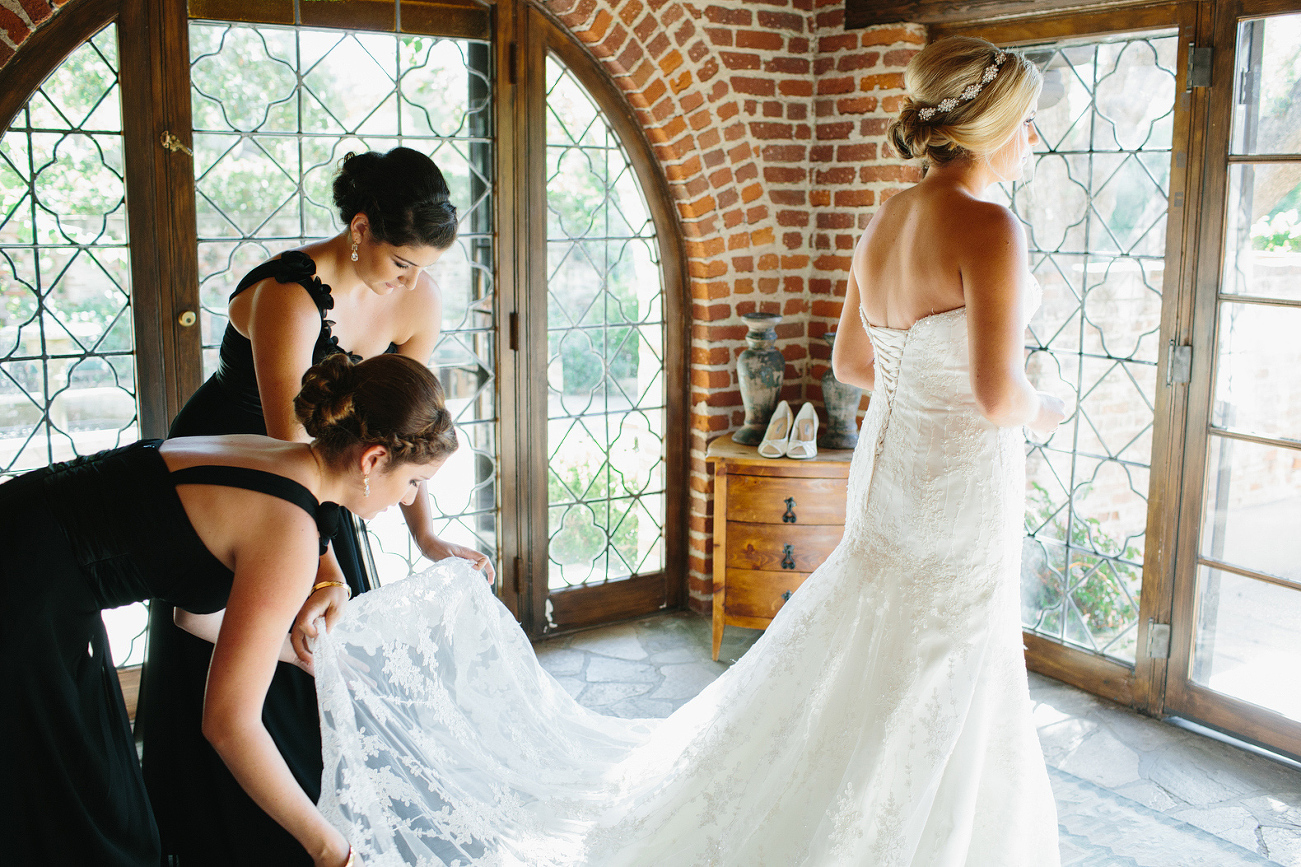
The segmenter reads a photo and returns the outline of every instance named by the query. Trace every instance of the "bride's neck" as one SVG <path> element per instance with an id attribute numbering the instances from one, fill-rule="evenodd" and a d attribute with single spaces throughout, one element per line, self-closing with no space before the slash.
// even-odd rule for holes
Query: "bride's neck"
<path id="1" fill-rule="evenodd" d="M 923 182 L 927 182 L 959 188 L 973 197 L 984 199 L 989 189 L 1003 179 L 997 176 L 987 159 L 970 158 L 941 164 L 932 164 L 928 169 Z"/>

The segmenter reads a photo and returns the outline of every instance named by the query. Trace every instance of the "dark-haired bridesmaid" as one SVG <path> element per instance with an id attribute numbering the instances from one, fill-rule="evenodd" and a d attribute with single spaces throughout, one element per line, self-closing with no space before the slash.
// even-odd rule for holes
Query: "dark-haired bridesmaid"
<path id="1" fill-rule="evenodd" d="M 290 442 L 310 439 L 294 414 L 293 399 L 308 368 L 331 354 L 344 352 L 359 360 L 393 352 L 427 364 L 439 335 L 442 311 L 441 290 L 426 271 L 455 242 L 458 215 L 442 172 L 427 155 L 401 146 L 386 153 L 368 152 L 346 156 L 333 185 L 333 198 L 344 229 L 337 236 L 289 250 L 255 268 L 237 286 L 229 299 L 229 323 L 221 345 L 217 372 L 193 395 L 171 425 L 170 437 L 254 432 Z M 148 650 L 137 720 L 146 780 L 167 855 L 178 857 L 180 865 L 306 865 L 303 848 L 250 800 L 200 733 L 200 715 L 212 646 L 174 626 L 170 606 L 156 604 L 150 614 Z M 288 663 L 279 665 L 265 702 L 263 720 L 295 777 L 314 801 L 319 795 L 322 762 L 314 684 L 307 674 Z M 492 579 L 492 561 L 479 551 L 442 541 L 434 532 L 427 494 L 423 484 L 412 502 L 401 509 L 421 554 L 432 560 L 453 556 L 469 559 Z M 354 594 L 369 588 L 356 525 L 348 515 L 321 563 L 317 581 L 343 581 Z"/>
<path id="2" fill-rule="evenodd" d="M 311 442 L 291 443 L 260 436 L 216 436 L 144 441 L 25 474 L 0 485 L 0 539 L 7 552 L 0 569 L 0 653 L 6 661 L 7 704 L 0 716 L 0 863 L 36 867 L 158 867 L 161 850 L 120 687 L 111 661 L 101 610 L 153 598 L 176 606 L 176 622 L 215 645 L 201 713 L 202 731 L 250 797 L 260 803 L 293 843 L 295 860 L 318 867 L 361 867 L 346 838 L 321 815 L 269 737 L 261 708 L 276 667 L 303 661 L 287 639 L 292 623 L 326 610 L 327 625 L 337 617 L 345 590 L 317 577 L 318 555 L 337 526 L 337 502 L 369 519 L 395 503 L 409 504 L 458 445 L 439 381 L 424 364 L 393 355 L 357 363 L 338 355 L 312 368 L 294 404 Z M 206 808 L 195 821 L 212 821 L 214 811 Z"/>

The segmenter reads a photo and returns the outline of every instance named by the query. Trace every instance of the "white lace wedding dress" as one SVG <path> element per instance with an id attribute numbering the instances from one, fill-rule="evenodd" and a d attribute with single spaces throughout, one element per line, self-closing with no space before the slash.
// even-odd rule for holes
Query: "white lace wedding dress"
<path id="1" fill-rule="evenodd" d="M 924 318 L 907 332 L 868 326 L 877 359 L 877 387 L 851 468 L 844 541 L 782 609 L 765 634 L 729 671 L 667 719 L 630 721 L 600 716 L 582 708 L 542 670 L 517 624 L 465 561 L 443 560 L 423 574 L 360 596 L 315 653 L 325 759 L 321 806 L 371 867 L 422 865 L 829 867 L 833 865 L 940 867 L 1052 867 L 1058 863 L 1056 812 L 1031 716 L 1021 644 L 1018 595 L 1024 488 L 1024 442 L 1019 429 L 994 429 L 976 410 L 969 381 L 965 312 L 960 309 Z"/>

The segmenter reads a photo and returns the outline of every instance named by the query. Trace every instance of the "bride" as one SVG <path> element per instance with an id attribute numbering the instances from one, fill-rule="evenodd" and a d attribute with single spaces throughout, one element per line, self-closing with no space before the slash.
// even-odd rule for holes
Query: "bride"
<path id="1" fill-rule="evenodd" d="M 927 160 L 925 179 L 881 206 L 855 250 L 833 362 L 837 378 L 875 390 L 852 463 L 843 542 L 783 608 L 759 642 L 723 676 L 664 721 L 602 718 L 580 707 L 542 669 L 514 621 L 464 561 L 444 560 L 422 575 L 367 593 L 314 640 L 325 762 L 320 808 L 369 865 L 736 865 L 870 865 L 1050 867 L 1059 863 L 1055 807 L 1031 717 L 1021 643 L 1018 594 L 1024 494 L 1023 427 L 1049 435 L 1064 416 L 1062 401 L 1034 390 L 1023 373 L 1023 331 L 1037 301 L 1021 227 L 1010 212 L 981 198 L 992 184 L 1017 178 L 1037 139 L 1031 122 L 1042 78 L 1029 60 L 978 39 L 948 38 L 921 50 L 906 69 L 907 99 L 889 134 L 900 155 Z"/>

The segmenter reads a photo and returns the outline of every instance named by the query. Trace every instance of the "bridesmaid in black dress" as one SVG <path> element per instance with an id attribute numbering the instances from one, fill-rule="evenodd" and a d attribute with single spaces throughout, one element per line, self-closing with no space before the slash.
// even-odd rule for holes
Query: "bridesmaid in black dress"
<path id="1" fill-rule="evenodd" d="M 6 552 L 0 578 L 0 655 L 6 660 L 8 700 L 0 719 L 0 810 L 6 830 L 0 848 L 3 864 L 156 867 L 161 851 L 101 617 L 101 608 L 161 598 L 177 607 L 177 623 L 215 642 L 202 717 L 203 731 L 251 797 L 291 833 L 315 867 L 350 864 L 350 848 L 297 783 L 260 720 L 263 699 L 279 660 L 297 660 L 288 640 L 291 625 L 336 620 L 348 596 L 341 582 L 318 582 L 319 557 L 337 521 L 337 502 L 368 519 L 398 501 L 408 505 L 457 445 L 439 383 L 423 364 L 390 355 L 357 364 L 337 355 L 310 370 L 295 404 L 312 443 L 290 443 L 259 436 L 202 437 L 146 441 L 32 472 L 0 485 L 0 541 Z"/>
<path id="2" fill-rule="evenodd" d="M 442 306 L 440 290 L 426 271 L 456 239 L 456 210 L 441 172 L 426 155 L 401 146 L 383 154 L 371 152 L 347 156 L 334 183 L 334 200 L 346 229 L 337 236 L 292 250 L 253 269 L 232 292 L 217 372 L 196 392 L 172 423 L 171 437 L 252 432 L 290 441 L 307 441 L 306 433 L 293 415 L 292 400 L 306 368 L 332 354 L 345 352 L 357 359 L 395 352 L 426 364 L 438 338 Z M 176 857 L 179 867 L 306 864 L 301 847 L 249 799 L 201 734 L 199 723 L 211 647 L 175 627 L 169 605 L 151 606 L 147 657 L 137 717 L 145 774 L 166 854 Z M 314 800 L 318 797 L 322 764 L 314 684 L 303 672 L 287 664 L 279 666 L 267 696 L 263 720 L 298 782 Z M 355 593 L 369 589 L 356 525 L 346 513 L 329 555 L 322 558 L 318 580 L 344 580 Z M 423 485 L 412 503 L 402 509 L 419 549 L 432 560 L 456 555 L 473 561 L 491 577 L 492 565 L 483 553 L 442 541 L 434 534 L 428 499 Z"/>

